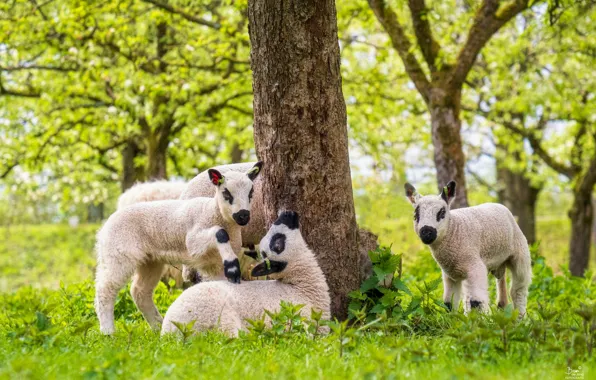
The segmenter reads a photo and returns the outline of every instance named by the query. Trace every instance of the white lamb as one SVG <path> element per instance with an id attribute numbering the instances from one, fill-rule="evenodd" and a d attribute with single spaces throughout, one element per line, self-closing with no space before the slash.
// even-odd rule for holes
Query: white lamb
<path id="1" fill-rule="evenodd" d="M 456 182 L 450 181 L 439 196 L 421 196 L 411 184 L 406 183 L 405 190 L 407 198 L 415 208 L 414 217 L 414 229 L 424 244 L 429 245 L 433 256 L 442 269 L 444 288 L 443 302 L 450 308 L 458 309 L 461 297 L 462 283 L 465 297 L 464 308 L 466 312 L 473 308 L 479 308 L 483 311 L 489 310 L 488 271 L 497 278 L 498 307 L 504 307 L 507 303 L 505 271 L 507 267 L 511 270 L 512 282 L 510 293 L 514 305 L 519 311 L 521 316 L 525 314 L 529 286 L 531 282 L 531 260 L 527 241 L 510 211 L 502 205 L 490 203 L 462 209 L 450 210 L 450 206 L 455 196 Z"/>
<path id="2" fill-rule="evenodd" d="M 304 306 L 300 312 L 307 317 L 312 309 L 322 311 L 322 319 L 330 319 L 330 299 L 328 285 L 312 251 L 308 248 L 300 232 L 297 212 L 287 211 L 281 213 L 260 244 L 264 260 L 253 269 L 253 276 L 269 275 L 275 280 L 243 282 L 239 285 L 233 285 L 223 281 L 204 282 L 187 289 L 172 305 L 165 316 L 161 334 L 172 333 L 178 331 L 173 322 L 186 324 L 195 320 L 194 329 L 198 331 L 217 328 L 232 336 L 237 336 L 239 330 L 246 328 L 246 319 L 256 319 L 261 317 L 266 309 L 273 312 L 279 311 L 281 300 Z"/>
<path id="3" fill-rule="evenodd" d="M 200 173 L 187 183 L 160 181 L 149 182 L 136 184 L 121 195 L 118 201 L 118 209 L 137 203 L 142 202 L 175 199 L 189 199 L 197 197 L 213 197 L 215 193 L 207 170 Z M 266 224 L 262 210 L 261 182 L 260 177 L 254 180 L 254 192 L 255 196 L 252 202 L 252 208 L 251 217 L 249 223 L 242 228 L 242 238 L 243 246 L 247 247 L 257 245 L 266 232 Z M 247 162 L 216 166 L 212 168 L 218 170 L 221 174 L 225 175 L 229 172 L 236 172 L 245 173 L 255 166 L 257 162 Z"/>
<path id="4" fill-rule="evenodd" d="M 225 177 L 215 169 L 209 169 L 212 185 L 217 188 L 215 198 L 195 198 L 188 200 L 171 200 L 137 203 L 119 210 L 111 216 L 99 232 L 97 238 L 97 250 L 98 260 L 96 278 L 96 293 L 95 306 L 102 334 L 114 333 L 113 309 L 117 293 L 136 271 L 131 290 L 133 300 L 149 324 L 154 328 L 160 328 L 162 319 L 152 299 L 154 289 L 159 281 L 165 263 L 184 264 L 200 268 L 202 273 L 211 276 L 227 277 L 232 282 L 240 283 L 240 266 L 235 252 L 240 252 L 241 237 L 239 225 L 245 225 L 250 219 L 251 197 L 253 182 L 260 171 L 262 163 L 258 163 L 246 173 L 231 172 Z"/>
<path id="5" fill-rule="evenodd" d="M 119 204 L 129 204 L 140 202 L 179 198 L 184 199 L 190 199 L 196 197 L 211 197 L 215 193 L 207 171 L 203 171 L 186 184 L 171 185 L 167 182 L 162 181 L 137 184 L 122 195 Z M 252 209 L 249 223 L 241 228 L 242 246 L 247 249 L 244 253 L 253 258 L 258 257 L 255 248 L 267 231 L 267 223 L 264 212 L 265 208 L 262 190 L 263 186 L 263 179 L 259 177 L 254 182 L 254 195 L 252 201 Z M 365 230 L 361 229 L 359 233 L 359 245 L 361 268 L 360 278 L 362 282 L 372 274 L 372 265 L 368 256 L 368 252 L 375 249 L 377 245 L 376 236 Z M 246 172 L 256 164 L 253 162 L 222 165 L 214 167 L 224 175 L 231 172 Z M 196 284 L 201 281 L 201 276 L 196 269 L 184 265 L 182 278 L 184 283 Z M 244 278 L 249 279 L 245 269 L 252 264 L 253 260 L 243 260 L 243 255 L 240 255 L 240 263 Z M 166 273 L 176 272 L 176 268 Z M 170 277 L 177 279 L 178 275 Z"/>
<path id="6" fill-rule="evenodd" d="M 163 200 L 178 199 L 185 189 L 187 184 L 183 182 L 170 182 L 161 180 L 163 181 L 156 181 L 136 184 L 121 195 L 118 200 L 117 207 L 118 210 L 130 205 L 137 203 L 150 201 Z M 206 197 L 212 197 L 214 193 L 213 187 L 211 185 L 209 194 L 200 195 Z"/>

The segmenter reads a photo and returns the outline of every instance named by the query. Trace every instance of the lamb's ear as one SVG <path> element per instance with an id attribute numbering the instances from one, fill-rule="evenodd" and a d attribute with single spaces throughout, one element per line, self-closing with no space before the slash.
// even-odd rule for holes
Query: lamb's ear
<path id="1" fill-rule="evenodd" d="M 456 183 L 455 181 L 451 181 L 445 186 L 444 186 L 441 193 L 441 197 L 446 203 L 450 205 L 451 203 L 455 198 L 456 192 L 455 194 L 456 187 Z"/>
<path id="2" fill-rule="evenodd" d="M 259 277 L 269 275 L 269 274 L 282 272 L 286 268 L 287 264 L 286 262 L 266 259 L 263 262 L 257 265 L 252 269 L 251 276 L 254 277 Z"/>
<path id="3" fill-rule="evenodd" d="M 209 169 L 208 171 L 209 177 L 211 181 L 214 185 L 218 186 L 224 183 L 225 179 L 225 178 L 218 170 L 214 169 Z"/>
<path id="4" fill-rule="evenodd" d="M 263 164 L 263 162 L 262 161 L 258 161 L 247 173 L 247 174 L 250 180 L 253 181 L 258 175 L 261 171 Z"/>
<path id="5" fill-rule="evenodd" d="M 412 205 L 415 205 L 419 198 L 420 198 L 420 194 L 419 194 L 414 186 L 407 182 L 404 186 L 406 196 Z"/>
<path id="6" fill-rule="evenodd" d="M 293 211 L 283 211 L 278 214 L 278 218 L 274 223 L 274 225 L 278 225 L 282 224 L 286 225 L 289 229 L 295 229 L 299 228 L 299 216 L 297 212 Z"/>

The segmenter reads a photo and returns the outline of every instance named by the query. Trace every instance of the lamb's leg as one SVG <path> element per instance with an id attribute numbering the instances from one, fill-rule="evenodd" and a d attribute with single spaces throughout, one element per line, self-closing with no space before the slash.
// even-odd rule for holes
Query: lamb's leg
<path id="1" fill-rule="evenodd" d="M 508 303 L 507 290 L 507 285 L 506 274 L 505 272 L 501 278 L 497 278 L 496 283 L 497 281 L 497 304 L 498 308 L 502 309 L 506 307 Z"/>
<path id="2" fill-rule="evenodd" d="M 468 268 L 467 279 L 463 281 L 465 296 L 464 310 L 467 312 L 473 309 L 479 309 L 484 312 L 489 310 L 488 279 L 488 271 L 485 265 L 481 262 L 473 265 Z"/>
<path id="3" fill-rule="evenodd" d="M 159 282 L 165 264 L 158 262 L 148 262 L 141 265 L 136 271 L 131 288 L 131 295 L 135 303 L 152 329 L 160 330 L 163 319 L 156 307 L 153 300 L 153 294 L 155 288 Z"/>
<path id="4" fill-rule="evenodd" d="M 120 262 L 114 263 L 114 265 L 110 265 L 100 260 L 97 267 L 96 276 L 96 294 L 94 303 L 96 312 L 100 323 L 100 332 L 109 336 L 115 332 L 114 319 L 114 309 L 116 298 L 120 289 L 127 283 L 134 271 L 134 267 L 132 263 Z"/>
<path id="5" fill-rule="evenodd" d="M 447 307 L 451 310 L 457 311 L 459 309 L 459 305 L 461 298 L 461 292 L 462 282 L 453 280 L 444 272 L 442 272 L 443 281 L 444 287 L 443 301 Z"/>
<path id="6" fill-rule="evenodd" d="M 187 236 L 187 248 L 191 256 L 196 260 L 201 256 L 205 254 L 211 249 L 216 248 L 219 252 L 223 262 L 225 277 L 231 282 L 236 283 L 240 283 L 241 275 L 239 261 L 230 243 L 230 238 L 226 230 L 218 226 L 212 228 L 196 231 Z"/>
<path id="7" fill-rule="evenodd" d="M 506 283 L 506 262 L 496 269 L 491 271 L 491 274 L 496 278 L 497 298 L 497 304 L 498 308 L 504 308 L 508 303 Z"/>
<path id="8" fill-rule="evenodd" d="M 513 304 L 519 311 L 520 317 L 524 315 L 526 311 L 528 288 L 531 282 L 532 272 L 530 255 L 529 252 L 523 252 L 518 255 L 511 258 L 509 266 L 511 271 L 511 275 L 512 279 L 510 292 Z"/>

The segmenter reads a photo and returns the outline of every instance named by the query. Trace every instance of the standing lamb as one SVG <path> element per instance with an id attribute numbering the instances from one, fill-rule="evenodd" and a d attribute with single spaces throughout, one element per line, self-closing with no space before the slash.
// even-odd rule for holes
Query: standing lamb
<path id="1" fill-rule="evenodd" d="M 140 202 L 153 201 L 168 199 L 191 199 L 197 197 L 211 197 L 215 193 L 209 178 L 208 171 L 203 171 L 186 184 L 172 184 L 164 181 L 150 182 L 137 184 L 120 196 L 118 203 L 119 207 Z M 259 177 L 254 182 L 254 192 L 250 222 L 241 229 L 242 246 L 246 248 L 245 254 L 253 258 L 257 256 L 255 247 L 267 232 L 267 223 L 264 212 L 264 200 L 262 190 L 264 181 Z M 359 229 L 359 236 L 360 266 L 361 270 L 360 277 L 362 282 L 372 274 L 372 266 L 368 252 L 375 249 L 377 245 L 377 237 L 364 229 Z M 230 172 L 245 172 L 251 169 L 255 164 L 254 162 L 245 162 L 213 167 L 225 175 Z M 197 270 L 184 265 L 182 279 L 185 284 L 197 284 L 201 278 Z M 250 279 L 245 269 L 255 261 L 243 259 L 241 255 L 240 260 L 243 278 Z M 176 268 L 165 273 L 177 272 Z M 170 276 L 178 281 L 177 276 Z"/>
<path id="2" fill-rule="evenodd" d="M 195 320 L 194 329 L 200 331 L 214 328 L 218 328 L 232 336 L 237 336 L 239 330 L 247 327 L 246 319 L 256 319 L 261 317 L 267 309 L 272 312 L 279 312 L 281 300 L 304 306 L 300 312 L 307 317 L 312 309 L 322 310 L 322 319 L 330 319 L 330 299 L 328 285 L 312 251 L 308 248 L 300 233 L 298 213 L 286 211 L 280 214 L 260 244 L 264 260 L 253 269 L 253 276 L 269 275 L 275 280 L 245 282 L 235 286 L 223 281 L 204 282 L 187 289 L 172 305 L 166 314 L 162 328 L 162 334 L 177 332 L 174 322 L 186 324 Z"/>
<path id="3" fill-rule="evenodd" d="M 429 245 L 433 256 L 442 269 L 444 288 L 443 300 L 447 307 L 457 309 L 461 298 L 462 283 L 465 297 L 464 308 L 466 312 L 473 308 L 479 308 L 484 311 L 489 310 L 488 271 L 497 278 L 498 307 L 504 307 L 507 303 L 505 272 L 506 268 L 510 269 L 512 277 L 510 293 L 514 305 L 519 311 L 521 316 L 525 314 L 529 286 L 531 282 L 531 259 L 526 239 L 510 211 L 502 205 L 490 203 L 462 209 L 450 210 L 450 206 L 455 196 L 456 182 L 450 181 L 439 196 L 421 196 L 411 184 L 405 183 L 405 195 L 415 208 L 414 217 L 414 229 L 424 244 Z"/>
<path id="4" fill-rule="evenodd" d="M 207 170 L 200 173 L 187 183 L 160 181 L 149 182 L 136 184 L 121 195 L 118 201 L 118 209 L 141 202 L 175 199 L 189 199 L 199 197 L 213 197 L 215 193 Z M 251 217 L 249 223 L 242 228 L 242 238 L 243 246 L 247 247 L 253 245 L 257 245 L 266 232 L 266 224 L 262 210 L 261 181 L 259 176 L 254 182 L 254 194 L 252 205 Z M 247 162 L 216 166 L 212 168 L 218 170 L 221 174 L 225 175 L 229 172 L 236 172 L 245 173 L 255 166 L 257 162 Z"/>
<path id="5" fill-rule="evenodd" d="M 259 161 L 248 173 L 231 172 L 225 177 L 215 169 L 208 170 L 212 185 L 217 188 L 215 198 L 195 198 L 188 200 L 171 200 L 137 203 L 119 210 L 110 217 L 99 232 L 97 238 L 98 263 L 97 267 L 95 308 L 99 319 L 101 333 L 108 334 L 114 333 L 114 305 L 117 294 L 135 272 L 131 293 L 135 303 L 149 324 L 154 328 L 160 328 L 162 319 L 153 301 L 153 291 L 159 281 L 165 263 L 182 263 L 200 268 L 202 273 L 211 276 L 224 276 L 234 283 L 240 283 L 240 268 L 236 254 L 241 248 L 240 226 L 249 223 L 253 182 L 263 166 Z"/>

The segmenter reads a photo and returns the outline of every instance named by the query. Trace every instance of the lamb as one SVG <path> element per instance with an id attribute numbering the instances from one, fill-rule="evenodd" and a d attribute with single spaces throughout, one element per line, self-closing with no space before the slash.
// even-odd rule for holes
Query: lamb
<path id="1" fill-rule="evenodd" d="M 239 225 L 245 225 L 249 222 L 253 181 L 260 172 L 262 165 L 259 161 L 248 173 L 230 172 L 225 177 L 215 169 L 210 169 L 209 174 L 212 184 L 217 190 L 214 198 L 195 198 L 188 200 L 167 200 L 134 204 L 117 211 L 106 222 L 97 235 L 97 263 L 95 308 L 100 322 L 100 331 L 105 334 L 112 334 L 114 330 L 113 310 L 117 293 L 136 271 L 131 289 L 132 298 L 151 327 L 158 329 L 161 325 L 162 319 L 153 302 L 153 291 L 159 281 L 165 263 L 182 263 L 200 268 L 203 274 L 228 278 L 231 282 L 240 283 L 240 270 L 238 258 L 235 253 L 240 251 L 241 238 Z"/>
<path id="2" fill-rule="evenodd" d="M 178 199 L 186 187 L 186 183 L 180 182 L 170 182 L 162 180 L 137 184 L 130 188 L 119 197 L 117 205 L 118 210 L 130 205 L 141 202 L 154 201 L 159 200 Z M 201 195 L 199 196 L 212 197 L 214 193 L 212 185 L 211 185 L 209 194 Z"/>
<path id="3" fill-rule="evenodd" d="M 528 292 L 532 274 L 530 253 L 526 239 L 510 211 L 500 204 L 489 203 L 461 209 L 450 210 L 450 206 L 455 196 L 456 183 L 452 180 L 443 189 L 440 196 L 421 196 L 409 182 L 405 184 L 406 197 L 415 208 L 414 217 L 415 231 L 424 244 L 428 245 L 435 260 L 442 269 L 444 288 L 443 300 L 448 308 L 458 309 L 463 285 L 464 296 L 464 310 L 467 312 L 473 308 L 478 308 L 482 311 L 489 311 L 488 271 L 497 278 L 497 290 L 498 306 L 503 307 L 507 304 L 506 281 L 505 276 L 506 268 L 510 269 L 512 277 L 510 293 L 514 306 L 518 309 L 521 316 L 525 315 Z"/>
<path id="4" fill-rule="evenodd" d="M 142 183 L 137 184 L 129 189 L 120 196 L 118 202 L 118 209 L 140 202 L 154 201 L 172 199 L 189 199 L 197 197 L 212 197 L 215 193 L 209 177 L 208 171 L 203 171 L 187 183 L 174 183 L 166 181 L 158 181 Z M 254 198 L 252 204 L 253 209 L 249 223 L 242 230 L 242 238 L 243 246 L 247 247 L 257 245 L 266 232 L 266 224 L 262 210 L 261 181 L 258 177 L 254 182 Z M 255 162 L 239 163 L 212 167 L 224 175 L 230 171 L 245 173 L 256 165 L 256 161 Z"/>
<path id="5" fill-rule="evenodd" d="M 209 178 L 208 171 L 203 171 L 187 183 L 173 183 L 166 181 L 159 181 L 136 184 L 119 197 L 118 209 L 135 203 L 171 199 L 191 199 L 197 197 L 211 197 L 215 194 Z M 266 225 L 263 213 L 260 176 L 254 182 L 253 188 L 254 192 L 250 222 L 241 229 L 242 246 L 247 248 L 246 253 L 249 257 L 256 258 L 257 254 L 255 247 L 266 232 Z M 199 282 L 203 279 L 195 268 L 183 266 L 182 275 L 177 268 L 166 267 L 163 274 L 166 284 L 170 277 L 175 280 L 177 284 L 191 285 Z M 257 162 L 247 162 L 213 167 L 225 176 L 228 171 L 247 173 Z M 241 254 L 240 261 L 242 272 L 244 274 L 246 269 L 254 260 L 245 260 Z"/>
<path id="6" fill-rule="evenodd" d="M 204 171 L 200 173 L 185 185 L 179 185 L 173 186 L 163 181 L 138 184 L 131 188 L 120 197 L 119 205 L 139 202 L 178 198 L 183 199 L 191 199 L 195 197 L 213 197 L 213 188 L 209 179 L 208 172 Z M 259 176 L 254 182 L 254 192 L 250 222 L 241 229 L 242 246 L 246 248 L 245 254 L 255 259 L 257 255 L 255 248 L 267 231 L 267 223 L 264 212 L 264 202 L 262 190 L 262 180 Z M 372 274 L 372 265 L 368 254 L 369 250 L 374 250 L 377 245 L 376 236 L 365 230 L 361 229 L 359 233 L 360 240 L 359 244 L 361 267 L 360 277 L 362 282 Z M 247 162 L 216 166 L 215 168 L 224 175 L 229 172 L 245 172 L 254 166 L 255 162 Z M 184 284 L 197 284 L 202 278 L 196 269 L 184 265 L 182 279 Z M 240 259 L 242 272 L 246 279 L 250 279 L 244 269 L 255 261 L 244 260 L 242 255 Z M 170 276 L 178 282 L 177 276 Z"/>
<path id="7" fill-rule="evenodd" d="M 234 337 L 247 325 L 246 319 L 256 319 L 261 317 L 267 309 L 272 312 L 279 311 L 282 300 L 297 304 L 305 305 L 300 312 L 306 316 L 313 308 L 322 312 L 322 319 L 330 319 L 330 299 L 328 285 L 312 251 L 308 248 L 299 230 L 299 218 L 297 213 L 292 211 L 283 211 L 260 243 L 261 255 L 265 259 L 253 268 L 253 276 L 263 276 L 268 275 L 275 280 L 245 282 L 235 286 L 223 281 L 204 282 L 187 289 L 172 305 L 166 313 L 161 335 L 178 332 L 173 322 L 185 324 L 195 321 L 193 328 L 198 331 L 217 328 Z"/>

